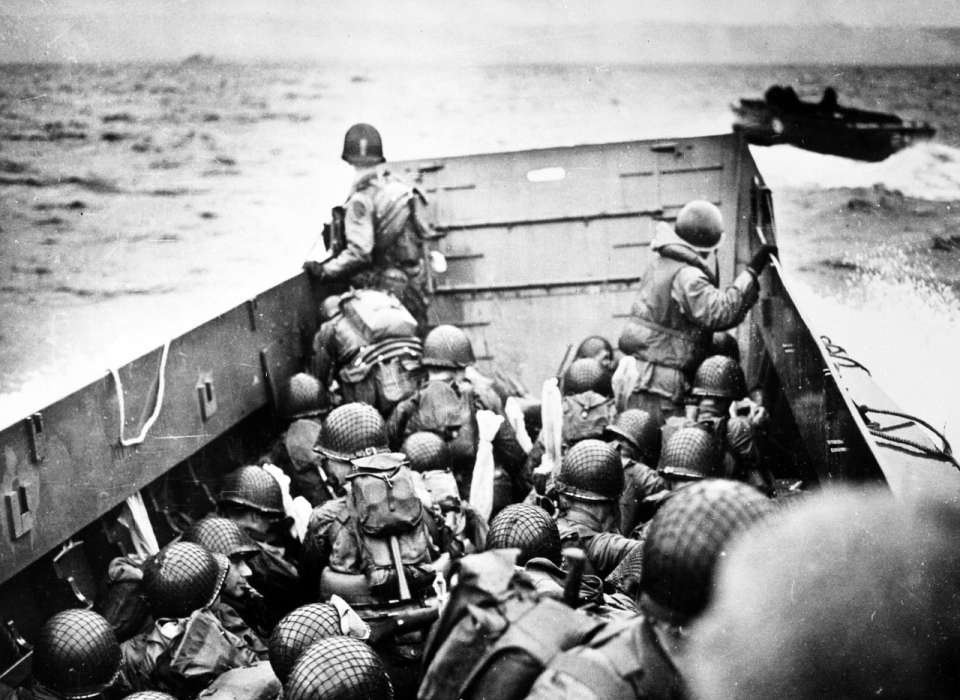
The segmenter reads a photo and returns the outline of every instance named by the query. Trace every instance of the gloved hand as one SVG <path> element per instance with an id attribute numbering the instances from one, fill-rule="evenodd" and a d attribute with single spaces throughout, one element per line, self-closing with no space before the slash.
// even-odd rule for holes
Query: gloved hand
<path id="1" fill-rule="evenodd" d="M 760 275 L 770 260 L 771 256 L 778 257 L 778 247 L 771 245 L 763 245 L 756 253 L 747 266 L 756 276 Z"/>
<path id="2" fill-rule="evenodd" d="M 303 263 L 303 269 L 307 271 L 312 276 L 321 281 L 325 278 L 325 272 L 322 263 L 312 260 L 308 260 Z"/>

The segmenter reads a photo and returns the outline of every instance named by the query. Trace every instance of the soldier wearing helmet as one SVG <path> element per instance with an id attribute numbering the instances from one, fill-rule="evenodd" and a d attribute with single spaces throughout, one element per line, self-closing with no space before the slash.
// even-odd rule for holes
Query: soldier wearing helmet
<path id="1" fill-rule="evenodd" d="M 758 410 L 750 400 L 745 400 L 747 415 L 733 414 L 730 407 L 741 404 L 747 392 L 743 371 L 735 360 L 723 355 L 716 355 L 706 358 L 697 369 L 691 394 L 698 402 L 696 409 L 695 422 L 712 434 L 723 463 L 722 476 L 747 482 L 771 496 L 774 491 L 774 481 L 768 470 L 762 464 L 755 433 L 755 425 L 750 416 L 756 414 Z"/>
<path id="2" fill-rule="evenodd" d="M 54 615 L 43 624 L 33 649 L 32 680 L 8 696 L 17 700 L 77 700 L 112 696 L 110 690 L 117 686 L 121 663 L 120 647 L 112 627 L 106 619 L 91 610 L 68 609 Z M 0 685 L 8 694 L 10 689 Z"/>
<path id="3" fill-rule="evenodd" d="M 722 480 L 706 480 L 686 487 L 676 492 L 650 521 L 642 548 L 642 591 L 639 602 L 642 615 L 622 622 L 612 622 L 595 634 L 587 644 L 562 652 L 553 658 L 533 686 L 528 698 L 594 699 L 627 697 L 644 698 L 686 698 L 686 680 L 681 673 L 688 636 L 684 629 L 707 608 L 713 586 L 714 572 L 731 541 L 771 512 L 773 507 L 763 495 L 745 484 Z"/>
<path id="4" fill-rule="evenodd" d="M 391 700 L 394 696 L 392 684 L 382 661 L 368 645 L 354 638 L 343 636 L 332 636 L 316 641 L 304 651 L 294 665 L 283 688 L 283 697 L 287 700 L 313 700 L 317 698 L 336 698 L 340 700 L 365 700 L 372 698 Z"/>
<path id="5" fill-rule="evenodd" d="M 303 602 L 306 594 L 299 572 L 300 545 L 290 534 L 289 520 L 285 515 L 282 489 L 278 481 L 261 466 L 246 465 L 225 475 L 217 498 L 219 515 L 234 521 L 255 543 L 259 551 L 246 560 L 252 572 L 248 582 L 264 597 L 267 627 L 271 627 L 284 614 Z"/>
<path id="6" fill-rule="evenodd" d="M 325 638 L 347 635 L 364 641 L 370 636 L 370 629 L 343 600 L 336 605 L 329 603 L 313 603 L 298 608 L 284 617 L 274 629 L 269 641 L 269 659 L 274 673 L 282 685 L 286 683 L 295 664 L 302 653 L 315 642 Z"/>
<path id="7" fill-rule="evenodd" d="M 342 159 L 355 168 L 356 176 L 344 208 L 342 241 L 332 241 L 332 256 L 323 261 L 308 260 L 304 265 L 310 274 L 323 281 L 342 281 L 355 288 L 375 288 L 393 291 L 421 324 L 425 323 L 427 305 L 427 273 L 424 257 L 425 241 L 434 237 L 419 211 L 427 202 L 419 191 L 397 179 L 381 166 L 385 162 L 380 134 L 372 125 L 354 124 L 345 134 Z"/>
<path id="8" fill-rule="evenodd" d="M 608 574 L 626 554 L 640 543 L 620 535 L 619 501 L 624 487 L 624 474 L 619 452 L 613 444 L 595 439 L 585 439 L 573 445 L 563 457 L 561 468 L 554 484 L 557 501 L 557 522 L 563 547 L 579 547 L 585 551 L 593 573 L 602 577 Z M 593 539 L 599 539 L 595 547 Z"/>
<path id="9" fill-rule="evenodd" d="M 656 470 L 660 449 L 660 430 L 648 413 L 639 409 L 628 409 L 617 416 L 616 420 L 604 429 L 604 438 L 618 445 L 624 472 L 625 485 L 620 500 L 620 531 L 631 535 L 636 528 L 651 517 L 654 509 L 648 504 L 648 499 L 667 489 L 666 484 Z"/>
<path id="10" fill-rule="evenodd" d="M 399 403 L 387 423 L 391 445 L 398 449 L 405 438 L 415 432 L 427 431 L 437 434 L 447 443 L 450 468 L 456 478 L 462 499 L 468 500 L 472 473 L 476 458 L 479 437 L 476 416 L 478 409 L 499 412 L 499 400 L 478 389 L 466 376 L 466 370 L 476 362 L 471 342 L 462 329 L 449 325 L 440 325 L 431 330 L 424 340 L 422 363 L 427 372 L 426 383 L 409 398 Z M 513 497 L 503 497 L 494 502 L 493 514 L 512 500 L 521 500 L 529 490 L 529 478 L 524 468 L 526 457 L 509 422 L 504 420 L 492 441 L 494 460 L 497 468 L 495 492 Z"/>
<path id="11" fill-rule="evenodd" d="M 700 425 L 687 425 L 676 430 L 666 439 L 658 465 L 658 472 L 669 488 L 675 489 L 694 481 L 720 477 L 722 473 L 721 455 L 712 434 Z"/>
<path id="12" fill-rule="evenodd" d="M 720 211 L 712 203 L 697 200 L 688 203 L 679 211 L 675 227 L 659 226 L 651 246 L 654 256 L 641 278 L 639 294 L 632 308 L 630 319 L 619 339 L 619 346 L 626 356 L 621 360 L 613 381 L 619 408 L 642 408 L 662 424 L 671 415 L 684 415 L 684 402 L 694 370 L 707 354 L 713 332 L 732 328 L 741 322 L 758 297 L 757 278 L 776 251 L 775 247 L 764 245 L 730 286 L 719 289 L 716 270 L 708 260 L 721 241 L 724 228 Z"/>
<path id="13" fill-rule="evenodd" d="M 144 564 L 142 589 L 155 621 L 150 628 L 122 643 L 121 685 L 126 691 L 161 690 L 177 696 L 194 695 L 224 670 L 249 666 L 258 663 L 260 657 L 244 638 L 226 629 L 213 609 L 218 603 L 230 566 L 227 556 L 211 553 L 200 545 L 188 542 L 176 542 L 168 545 Z M 204 655 L 194 653 L 202 647 Z"/>

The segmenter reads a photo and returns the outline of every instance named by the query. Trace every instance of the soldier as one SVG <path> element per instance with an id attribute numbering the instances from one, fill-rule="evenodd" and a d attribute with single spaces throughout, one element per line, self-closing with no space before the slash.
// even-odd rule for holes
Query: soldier
<path id="1" fill-rule="evenodd" d="M 625 486 L 620 499 L 620 532 L 631 535 L 636 527 L 652 517 L 653 511 L 645 502 L 651 497 L 667 489 L 667 485 L 655 469 L 649 466 L 658 464 L 660 449 L 660 431 L 650 415 L 639 409 L 628 409 L 617 416 L 616 420 L 605 428 L 604 437 L 608 440 L 612 440 L 618 445 L 623 466 Z"/>
<path id="2" fill-rule="evenodd" d="M 770 495 L 774 494 L 774 481 L 768 470 L 762 466 L 753 423 L 749 417 L 744 415 L 730 416 L 731 405 L 746 396 L 746 384 L 743 372 L 738 363 L 726 356 L 716 355 L 703 360 L 695 375 L 692 395 L 698 399 L 695 421 L 713 435 L 717 449 L 723 461 L 723 477 L 742 480 Z"/>
<path id="3" fill-rule="evenodd" d="M 246 580 L 253 574 L 248 561 L 261 552 L 258 546 L 230 519 L 212 516 L 208 516 L 193 524 L 182 536 L 180 541 L 196 543 L 212 553 L 227 556 L 230 562 L 230 567 L 221 590 L 220 604 L 215 607 L 215 611 L 226 629 L 243 637 L 247 625 L 255 631 L 257 636 L 244 639 L 260 656 L 265 649 L 260 638 L 266 636 L 269 625 L 262 595 Z M 242 627 L 236 621 L 237 614 L 243 623 Z"/>
<path id="4" fill-rule="evenodd" d="M 558 514 L 557 520 L 562 546 L 567 547 L 579 547 L 586 552 L 593 573 L 602 577 L 607 575 L 629 551 L 638 546 L 639 542 L 620 536 L 618 504 L 624 488 L 624 474 L 618 450 L 609 443 L 594 439 L 577 442 L 564 456 L 559 474 L 555 482 Z"/>
<path id="5" fill-rule="evenodd" d="M 679 490 L 651 520 L 642 550 L 643 566 L 643 591 L 639 602 L 643 614 L 630 620 L 610 623 L 586 644 L 555 656 L 533 686 L 529 698 L 583 698 L 587 700 L 610 698 L 672 699 L 686 697 L 686 680 L 677 669 L 682 668 L 687 636 L 685 628 L 706 609 L 713 583 L 714 571 L 729 542 L 745 529 L 770 513 L 773 507 L 763 495 L 747 485 L 726 480 L 706 480 Z M 737 696 L 736 691 L 718 697 Z M 753 581 L 762 587 L 762 579 Z"/>
<path id="6" fill-rule="evenodd" d="M 721 476 L 722 466 L 720 455 L 712 435 L 699 425 L 679 428 L 668 438 L 661 454 L 657 471 L 670 489 L 675 489 L 694 481 Z"/>
<path id="7" fill-rule="evenodd" d="M 397 403 L 414 393 L 419 381 L 422 344 L 417 335 L 417 322 L 406 308 L 391 294 L 374 290 L 355 290 L 335 298 L 336 304 L 314 338 L 314 369 L 323 384 L 328 387 L 336 380 L 344 402 L 363 402 L 374 406 L 385 416 L 389 415 Z M 324 307 L 329 309 L 329 297 Z"/>
<path id="8" fill-rule="evenodd" d="M 305 591 L 299 575 L 299 545 L 290 534 L 288 522 L 284 515 L 282 489 L 276 479 L 259 466 L 243 466 L 225 475 L 218 498 L 218 509 L 221 515 L 235 521 L 256 544 L 260 551 L 247 561 L 253 573 L 249 578 L 251 584 L 264 598 L 268 629 L 285 614 L 304 601 Z"/>
<path id="9" fill-rule="evenodd" d="M 143 590 L 154 617 L 154 626 L 123 643 L 121 649 L 123 660 L 121 668 L 122 686 L 128 690 L 157 689 L 170 692 L 176 696 L 196 694 L 220 673 L 228 669 L 254 665 L 261 659 L 243 638 L 225 629 L 211 609 L 217 601 L 229 571 L 229 561 L 222 555 L 214 555 L 198 545 L 184 542 L 169 544 L 144 565 Z"/>
<path id="10" fill-rule="evenodd" d="M 716 273 L 708 263 L 709 256 L 721 242 L 723 227 L 720 211 L 710 202 L 694 201 L 685 205 L 678 214 L 674 230 L 665 225 L 659 227 L 651 246 L 654 256 L 641 281 L 639 295 L 631 310 L 631 317 L 619 340 L 619 346 L 626 356 L 621 360 L 613 380 L 619 408 L 642 408 L 661 424 L 671 415 L 683 415 L 690 377 L 708 351 L 712 332 L 730 328 L 740 323 L 758 298 L 757 278 L 776 251 L 775 247 L 763 246 L 729 288 L 719 289 Z"/>
<path id="11" fill-rule="evenodd" d="M 385 162 L 380 134 L 372 125 L 355 123 L 346 133 L 341 158 L 355 167 L 356 175 L 351 192 L 344 206 L 342 250 L 338 242 L 333 242 L 332 257 L 322 262 L 308 260 L 303 267 L 319 281 L 342 281 L 355 288 L 374 288 L 392 291 L 422 325 L 426 323 L 427 297 L 427 273 L 424 257 L 424 241 L 430 236 L 427 226 L 417 211 L 427 202 L 419 191 L 395 178 L 386 170 L 377 166 Z"/>
<path id="12" fill-rule="evenodd" d="M 768 527 L 752 530 L 730 550 L 718 573 L 716 595 L 709 611 L 691 631 L 692 686 L 704 700 L 723 698 L 788 698 L 800 700 L 829 697 L 860 699 L 885 697 L 955 699 L 960 682 L 960 560 L 956 547 L 960 537 L 960 513 L 955 504 L 911 503 L 894 502 L 888 490 L 843 490 L 819 493 L 785 512 Z"/>
<path id="13" fill-rule="evenodd" d="M 335 636 L 322 639 L 312 644 L 298 659 L 284 685 L 283 696 L 285 700 L 314 700 L 318 698 L 334 698 L 338 700 L 367 700 L 373 698 L 380 700 L 393 700 L 393 687 L 382 662 L 370 647 L 361 641 L 345 636 Z"/>
<path id="14" fill-rule="evenodd" d="M 117 682 L 121 663 L 120 647 L 113 629 L 107 620 L 92 610 L 69 609 L 56 614 L 43 624 L 33 652 L 32 681 L 29 685 L 19 688 L 10 697 L 19 700 L 75 700 L 104 697 Z"/>
<path id="15" fill-rule="evenodd" d="M 462 329 L 449 325 L 439 325 L 425 337 L 422 363 L 428 374 L 426 383 L 411 397 L 399 403 L 387 423 L 391 444 L 397 449 L 407 435 L 422 431 L 435 432 L 447 442 L 451 469 L 457 481 L 462 499 L 468 500 L 473 468 L 476 460 L 479 435 L 476 420 L 477 410 L 496 410 L 497 399 L 480 394 L 472 383 L 465 379 L 465 369 L 476 362 L 472 346 Z M 504 420 L 492 441 L 494 461 L 497 467 L 495 493 L 506 494 L 505 482 L 509 482 L 512 498 L 494 502 L 493 514 L 509 502 L 521 500 L 530 490 L 530 479 L 524 468 L 526 456 L 508 422 Z"/>

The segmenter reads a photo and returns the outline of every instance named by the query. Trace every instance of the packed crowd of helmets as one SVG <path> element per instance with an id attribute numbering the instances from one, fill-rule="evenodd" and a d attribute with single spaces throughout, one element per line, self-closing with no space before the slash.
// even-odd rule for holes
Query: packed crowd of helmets
<path id="1" fill-rule="evenodd" d="M 436 325 L 425 334 L 396 296 L 378 289 L 356 289 L 325 300 L 310 371 L 290 377 L 282 397 L 287 428 L 260 460 L 224 475 L 216 508 L 150 557 L 127 556 L 110 562 L 107 585 L 93 608 L 59 612 L 46 623 L 34 647 L 33 684 L 18 692 L 40 698 L 207 698 L 304 700 L 318 698 L 694 698 L 955 697 L 960 689 L 960 558 L 956 554 L 960 512 L 943 505 L 897 503 L 884 491 L 803 488 L 780 473 L 766 447 L 769 421 L 762 392 L 746 383 L 735 336 L 715 329 L 736 327 L 756 298 L 757 279 L 773 250 L 767 250 L 726 290 L 711 283 L 698 248 L 716 246 L 684 223 L 720 215 L 702 203 L 682 213 L 647 273 L 617 349 L 603 337 L 587 337 L 535 396 L 503 367 L 480 372 L 469 337 L 455 325 Z M 681 355 L 697 360 L 690 368 L 674 360 Z"/>

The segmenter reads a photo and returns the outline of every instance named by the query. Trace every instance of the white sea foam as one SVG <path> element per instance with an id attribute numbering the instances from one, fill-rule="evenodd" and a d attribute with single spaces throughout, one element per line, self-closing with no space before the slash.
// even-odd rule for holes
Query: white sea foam
<path id="1" fill-rule="evenodd" d="M 797 188 L 810 187 L 829 189 L 838 188 L 871 187 L 878 184 L 892 190 L 898 190 L 907 196 L 934 201 L 949 201 L 960 200 L 960 149 L 934 142 L 924 142 L 912 146 L 889 157 L 882 162 L 870 163 L 805 151 L 786 144 L 767 148 L 755 147 L 751 149 L 754 157 L 768 184 L 775 189 L 785 187 Z"/>

